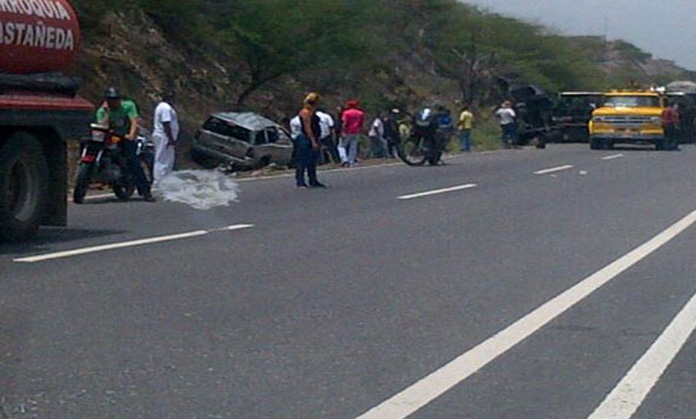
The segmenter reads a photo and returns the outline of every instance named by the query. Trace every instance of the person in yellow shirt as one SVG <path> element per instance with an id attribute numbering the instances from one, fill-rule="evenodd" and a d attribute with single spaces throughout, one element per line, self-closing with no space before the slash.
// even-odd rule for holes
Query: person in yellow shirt
<path id="1" fill-rule="evenodd" d="M 471 136 L 475 121 L 473 113 L 472 113 L 469 108 L 466 104 L 463 108 L 458 121 L 457 127 L 460 133 L 460 144 L 462 152 L 471 152 Z"/>

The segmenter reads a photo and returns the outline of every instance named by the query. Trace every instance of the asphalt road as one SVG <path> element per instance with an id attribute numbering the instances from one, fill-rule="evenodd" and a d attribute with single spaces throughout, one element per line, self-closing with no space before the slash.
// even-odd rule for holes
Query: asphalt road
<path id="1" fill-rule="evenodd" d="M 330 190 L 297 190 L 289 177 L 241 182 L 240 202 L 203 212 L 180 204 L 97 200 L 70 208 L 70 229 L 45 229 L 31 245 L 0 246 L 0 418 L 357 418 L 629 418 L 696 418 L 696 340 L 691 334 L 696 318 L 691 298 L 696 294 L 696 227 L 696 148 L 685 146 L 680 153 L 627 149 L 591 152 L 585 145 L 552 145 L 546 150 L 515 150 L 455 157 L 442 167 L 413 168 L 398 164 L 320 174 Z M 58 254 L 103 245 L 117 246 L 85 254 Z M 159 239 L 133 246 L 133 240 Z M 47 260 L 25 259 L 46 254 Z"/>

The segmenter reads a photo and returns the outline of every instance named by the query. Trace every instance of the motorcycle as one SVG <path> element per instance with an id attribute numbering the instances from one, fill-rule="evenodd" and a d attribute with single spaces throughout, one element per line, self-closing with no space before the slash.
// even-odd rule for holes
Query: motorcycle
<path id="1" fill-rule="evenodd" d="M 151 185 L 153 181 L 153 173 L 155 154 L 155 145 L 151 137 L 150 132 L 140 126 L 136 140 L 137 143 L 136 154 L 148 182 Z"/>
<path id="2" fill-rule="evenodd" d="M 75 187 L 73 193 L 73 201 L 78 204 L 83 203 L 87 192 L 91 185 L 97 183 L 110 186 L 117 198 L 122 201 L 129 201 L 135 190 L 135 185 L 128 169 L 127 161 L 118 144 L 126 139 L 116 134 L 106 126 L 98 124 L 90 124 L 91 136 L 82 145 L 82 150 L 77 172 Z M 139 135 L 137 139 L 137 155 L 148 180 L 152 180 L 152 166 L 154 158 L 154 146 L 145 135 Z"/>
<path id="3" fill-rule="evenodd" d="M 413 166 L 422 166 L 427 162 L 433 166 L 438 165 L 440 161 L 449 139 L 439 128 L 436 114 L 429 108 L 424 108 L 414 117 L 410 136 L 399 144 L 397 149 L 399 158 L 408 165 Z"/>

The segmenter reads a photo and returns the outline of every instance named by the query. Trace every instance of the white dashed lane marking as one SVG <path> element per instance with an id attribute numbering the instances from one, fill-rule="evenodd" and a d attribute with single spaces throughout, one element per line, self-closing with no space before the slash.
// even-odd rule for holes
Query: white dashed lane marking
<path id="1" fill-rule="evenodd" d="M 542 175 L 554 173 L 571 169 L 575 166 L 572 165 L 563 165 L 565 166 L 561 166 L 547 169 L 539 170 L 533 173 L 536 175 Z"/>
<path id="2" fill-rule="evenodd" d="M 609 161 L 609 160 L 613 160 L 621 158 L 625 157 L 624 156 L 623 154 L 615 154 L 617 155 L 613 155 L 602 157 L 602 160 Z"/>
<path id="3" fill-rule="evenodd" d="M 408 200 L 430 196 L 441 194 L 454 192 L 469 189 L 475 188 L 479 185 L 471 183 L 473 184 L 468 184 L 457 186 L 441 189 L 428 191 L 407 195 L 400 196 L 396 199 L 401 200 Z"/>
<path id="4" fill-rule="evenodd" d="M 96 246 L 33 256 L 12 259 L 17 263 L 34 263 L 77 256 L 119 249 L 185 239 L 203 236 L 217 232 L 227 232 L 255 227 L 250 224 L 239 224 L 217 229 L 201 230 L 171 235 L 148 238 L 130 241 Z"/>

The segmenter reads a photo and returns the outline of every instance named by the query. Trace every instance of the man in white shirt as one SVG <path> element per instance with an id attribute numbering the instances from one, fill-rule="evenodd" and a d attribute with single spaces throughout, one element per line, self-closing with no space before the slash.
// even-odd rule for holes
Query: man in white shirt
<path id="1" fill-rule="evenodd" d="M 337 148 L 333 138 L 333 133 L 335 124 L 333 118 L 328 114 L 322 111 L 317 111 L 316 114 L 319 118 L 319 122 L 321 133 L 320 143 L 323 149 L 320 157 L 322 163 L 327 163 L 328 161 L 326 154 L 328 151 L 331 161 L 337 164 L 341 162 L 340 161 Z"/>
<path id="2" fill-rule="evenodd" d="M 290 131 L 291 139 L 294 141 L 298 138 L 301 133 L 302 129 L 302 124 L 299 115 L 294 116 L 290 121 Z"/>
<path id="3" fill-rule="evenodd" d="M 175 96 L 174 92 L 170 90 L 162 95 L 162 101 L 156 106 L 154 114 L 154 126 L 153 139 L 155 146 L 155 156 L 153 172 L 153 180 L 155 184 L 173 171 L 175 159 L 175 147 L 179 132 L 179 126 L 178 117 L 176 112 L 172 105 L 175 101 Z"/>
<path id="4" fill-rule="evenodd" d="M 371 148 L 369 156 L 373 158 L 387 158 L 387 149 L 386 142 L 384 138 L 384 125 L 382 121 L 381 114 L 377 114 L 371 125 L 368 135 L 371 141 Z"/>
<path id="5" fill-rule="evenodd" d="M 502 132 L 502 144 L 503 148 L 507 148 L 508 146 L 517 147 L 517 133 L 516 114 L 512 107 L 512 103 L 506 100 L 496 112 L 495 115 L 499 118 Z"/>

